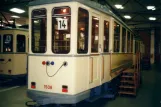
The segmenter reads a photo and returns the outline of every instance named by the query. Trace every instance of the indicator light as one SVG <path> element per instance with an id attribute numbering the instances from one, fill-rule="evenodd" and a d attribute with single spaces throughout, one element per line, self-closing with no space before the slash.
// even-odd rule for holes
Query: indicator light
<path id="1" fill-rule="evenodd" d="M 44 65 L 47 63 L 44 61 L 41 63 Z"/>
<path id="2" fill-rule="evenodd" d="M 51 65 L 54 65 L 54 62 L 52 60 Z"/>
<path id="3" fill-rule="evenodd" d="M 63 92 L 67 93 L 68 91 L 68 86 L 64 85 L 62 87 L 62 92 Z"/>
<path id="4" fill-rule="evenodd" d="M 50 65 L 50 61 L 47 61 L 46 64 L 48 67 Z"/>
<path id="5" fill-rule="evenodd" d="M 31 88 L 34 89 L 36 88 L 36 83 L 35 82 L 31 82 Z"/>

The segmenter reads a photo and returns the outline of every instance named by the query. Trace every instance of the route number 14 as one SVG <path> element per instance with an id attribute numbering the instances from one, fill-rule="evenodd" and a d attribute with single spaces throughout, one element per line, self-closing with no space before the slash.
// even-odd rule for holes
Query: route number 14
<path id="1" fill-rule="evenodd" d="M 58 30 L 67 30 L 68 29 L 67 20 L 68 19 L 59 19 L 58 22 Z"/>

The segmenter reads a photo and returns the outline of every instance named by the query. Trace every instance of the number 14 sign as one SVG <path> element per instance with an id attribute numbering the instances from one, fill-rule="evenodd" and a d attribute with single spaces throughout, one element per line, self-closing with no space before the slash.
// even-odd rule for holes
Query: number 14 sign
<path id="1" fill-rule="evenodd" d="M 68 28 L 67 19 L 59 19 L 58 22 L 58 30 L 67 30 Z"/>

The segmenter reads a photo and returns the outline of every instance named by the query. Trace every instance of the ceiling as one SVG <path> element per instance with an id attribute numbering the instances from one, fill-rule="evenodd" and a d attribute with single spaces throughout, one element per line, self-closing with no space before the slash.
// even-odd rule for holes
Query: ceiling
<path id="1" fill-rule="evenodd" d="M 95 1 L 107 6 L 108 5 L 115 14 L 119 17 L 127 24 L 132 28 L 136 29 L 147 28 L 153 28 L 160 27 L 161 23 L 161 1 L 159 0 L 93 0 L 91 1 Z M 16 22 L 22 24 L 26 24 L 26 20 L 28 19 L 28 2 L 34 0 L 1 0 L 0 7 L 0 17 L 5 20 L 6 17 L 6 20 L 9 20 L 14 19 L 9 16 L 13 15 L 17 15 L 21 17 L 20 19 L 16 19 Z M 17 7 L 25 10 L 26 12 L 23 14 L 16 14 L 9 11 L 10 8 L 14 8 L 12 7 Z M 124 9 L 120 10 L 116 9 L 114 5 L 116 4 L 120 4 L 123 5 Z M 145 8 L 149 5 L 154 5 L 156 8 L 156 10 L 152 11 L 153 10 L 148 10 Z M 153 21 L 150 21 L 148 18 L 152 16 L 152 17 L 156 17 L 157 20 Z M 123 16 L 125 15 L 129 15 L 133 18 L 129 19 L 125 19 Z"/>

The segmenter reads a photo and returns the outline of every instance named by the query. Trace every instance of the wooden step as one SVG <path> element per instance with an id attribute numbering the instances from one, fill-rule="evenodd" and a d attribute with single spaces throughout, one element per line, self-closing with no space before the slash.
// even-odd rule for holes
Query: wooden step
<path id="1" fill-rule="evenodd" d="M 117 93 L 121 94 L 125 94 L 132 95 L 136 95 L 136 93 L 134 92 L 129 92 L 121 91 Z"/>
<path id="2" fill-rule="evenodd" d="M 120 77 L 122 78 L 134 78 L 134 76 L 127 76 L 123 75 L 123 76 Z"/>
<path id="3" fill-rule="evenodd" d="M 135 70 L 133 69 L 127 69 L 122 72 L 124 73 L 135 73 Z"/>
<path id="4" fill-rule="evenodd" d="M 130 88 L 135 89 L 137 87 L 133 86 L 126 86 L 122 85 L 118 87 L 123 88 Z"/>
<path id="5" fill-rule="evenodd" d="M 119 81 L 122 83 L 126 83 L 135 84 L 134 81 L 123 80 Z"/>

